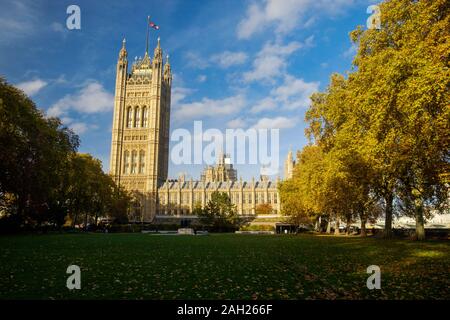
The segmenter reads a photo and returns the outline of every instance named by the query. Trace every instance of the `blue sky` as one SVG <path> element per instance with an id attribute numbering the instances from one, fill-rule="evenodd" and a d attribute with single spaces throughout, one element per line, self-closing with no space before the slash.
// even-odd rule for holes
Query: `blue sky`
<path id="1" fill-rule="evenodd" d="M 254 0 L 191 1 L 175 0 L 153 1 L 0 1 L 0 74 L 10 82 L 24 89 L 42 110 L 49 114 L 57 115 L 80 135 L 81 141 L 80 151 L 91 153 L 102 161 L 105 172 L 109 167 L 109 159 L 116 61 L 123 37 L 126 37 L 129 60 L 144 54 L 147 14 L 160 26 L 160 31 L 152 30 L 150 34 L 150 47 L 151 53 L 159 35 L 164 54 L 169 53 L 173 74 L 171 130 L 184 128 L 193 131 L 193 120 L 203 120 L 203 129 L 212 128 L 280 128 L 280 160 L 283 161 L 290 147 L 295 151 L 306 145 L 304 115 L 308 105 L 308 98 L 311 93 L 325 88 L 332 73 L 349 71 L 354 53 L 348 34 L 359 25 L 365 25 L 368 15 L 365 9 L 375 1 L 365 0 Z M 81 30 L 67 30 L 66 25 L 66 7 L 76 3 L 81 9 Z M 197 178 L 204 165 L 175 165 L 170 162 L 169 175 L 175 177 L 182 171 Z M 237 165 L 239 175 L 246 179 L 259 174 L 259 165 Z"/>

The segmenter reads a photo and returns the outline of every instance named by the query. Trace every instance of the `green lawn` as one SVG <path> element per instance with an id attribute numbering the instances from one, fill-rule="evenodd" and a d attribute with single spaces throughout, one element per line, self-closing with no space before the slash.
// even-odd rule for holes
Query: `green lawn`
<path id="1" fill-rule="evenodd" d="M 14 298 L 19 299 L 190 299 L 414 299 L 450 299 L 450 242 L 428 242 L 420 243 L 404 240 L 363 239 L 343 237 L 303 235 L 299 236 L 241 235 L 227 234 L 203 236 L 163 236 L 143 234 L 57 234 L 51 235 L 0 236 L 0 299 Z M 66 285 L 66 269 L 71 263 L 81 267 L 81 290 L 67 290 Z M 381 267 L 381 290 L 368 290 L 366 286 L 366 268 L 373 264 Z"/>

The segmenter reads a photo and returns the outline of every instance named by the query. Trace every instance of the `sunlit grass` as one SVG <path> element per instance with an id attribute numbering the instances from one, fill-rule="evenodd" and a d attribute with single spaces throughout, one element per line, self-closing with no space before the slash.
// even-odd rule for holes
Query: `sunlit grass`
<path id="1" fill-rule="evenodd" d="M 146 234 L 57 234 L 51 235 L 0 236 L 0 298 L 41 299 L 257 299 L 450 299 L 450 242 L 420 242 L 350 237 L 322 237 L 306 235 L 243 235 L 225 234 L 205 236 L 154 236 Z M 82 289 L 70 291 L 66 287 L 66 268 L 73 263 L 81 267 Z M 381 267 L 382 290 L 370 290 L 366 289 L 367 267 L 375 264 Z"/>

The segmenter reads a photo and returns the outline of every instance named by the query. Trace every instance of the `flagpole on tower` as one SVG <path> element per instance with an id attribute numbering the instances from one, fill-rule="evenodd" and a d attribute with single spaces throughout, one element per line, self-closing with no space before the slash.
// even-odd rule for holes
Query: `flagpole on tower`
<path id="1" fill-rule="evenodd" d="M 147 28 L 146 43 L 146 47 L 145 54 L 148 55 L 148 44 L 149 32 L 150 16 L 148 16 L 147 19 Z"/>

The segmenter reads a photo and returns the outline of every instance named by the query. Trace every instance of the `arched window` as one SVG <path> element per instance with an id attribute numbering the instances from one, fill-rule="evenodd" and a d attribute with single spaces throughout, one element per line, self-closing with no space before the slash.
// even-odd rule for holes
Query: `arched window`
<path id="1" fill-rule="evenodd" d="M 134 151 L 132 151 L 131 160 L 131 174 L 136 174 L 137 162 L 137 153 L 134 149 Z"/>
<path id="2" fill-rule="evenodd" d="M 127 112 L 127 128 L 131 128 L 132 124 L 132 108 L 130 107 L 128 107 Z"/>
<path id="3" fill-rule="evenodd" d="M 140 174 L 144 173 L 145 163 L 145 152 L 141 150 L 139 156 L 139 172 Z"/>
<path id="4" fill-rule="evenodd" d="M 144 106 L 143 108 L 142 115 L 142 127 L 146 128 L 148 124 L 148 111 L 147 107 Z"/>
<path id="5" fill-rule="evenodd" d="M 124 163 L 123 172 L 124 174 L 128 174 L 129 173 L 130 159 L 130 155 L 128 151 L 125 151 L 124 156 Z"/>
<path id="6" fill-rule="evenodd" d="M 139 107 L 135 107 L 134 114 L 134 119 L 135 117 L 134 123 L 134 127 L 139 127 L 140 121 L 140 116 Z"/>

